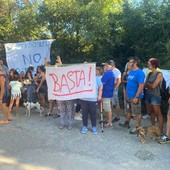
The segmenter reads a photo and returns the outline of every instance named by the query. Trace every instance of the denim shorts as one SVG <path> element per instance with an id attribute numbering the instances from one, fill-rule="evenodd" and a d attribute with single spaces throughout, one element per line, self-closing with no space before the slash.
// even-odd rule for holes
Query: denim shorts
<path id="1" fill-rule="evenodd" d="M 159 96 L 155 96 L 151 94 L 146 94 L 145 102 L 146 104 L 159 105 L 161 104 L 161 97 Z"/>
<path id="2" fill-rule="evenodd" d="M 118 89 L 114 89 L 112 100 L 112 105 L 116 105 L 119 104 L 118 91 Z"/>

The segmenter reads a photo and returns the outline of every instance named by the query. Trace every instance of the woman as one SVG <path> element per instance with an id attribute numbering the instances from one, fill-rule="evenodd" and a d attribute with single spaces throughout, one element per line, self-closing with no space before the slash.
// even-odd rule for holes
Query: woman
<path id="1" fill-rule="evenodd" d="M 151 121 L 152 125 L 155 125 L 155 116 L 157 116 L 158 117 L 159 127 L 161 131 L 162 134 L 163 130 L 163 119 L 162 114 L 160 108 L 161 103 L 160 88 L 161 83 L 163 79 L 163 77 L 162 73 L 157 71 L 157 67 L 158 68 L 160 64 L 158 60 L 157 59 L 153 59 L 153 60 L 148 61 L 148 69 L 152 70 L 151 71 L 151 73 L 149 73 L 146 79 L 145 85 L 146 91 L 146 97 L 145 101 L 147 106 L 148 112 L 150 113 L 151 117 Z"/>
<path id="2" fill-rule="evenodd" d="M 26 81 L 27 80 L 26 82 L 29 82 L 26 87 L 27 89 L 27 102 L 31 103 L 32 102 L 36 102 L 35 99 L 36 101 L 35 96 L 35 85 L 33 77 L 33 74 L 32 74 L 34 70 L 34 68 L 35 67 L 31 66 L 27 69 L 25 76 Z"/>
<path id="3" fill-rule="evenodd" d="M 80 99 L 81 106 L 82 110 L 82 114 L 83 126 L 81 132 L 83 134 L 85 134 L 87 132 L 88 128 L 87 129 L 88 123 L 88 113 L 90 116 L 92 127 L 92 133 L 96 135 L 97 134 L 98 134 L 96 126 L 97 113 L 97 109 L 98 101 L 101 101 L 102 97 L 102 84 L 101 79 L 96 73 L 96 90 L 95 88 L 96 92 L 95 91 L 96 95 L 96 98 L 84 98 Z"/>
<path id="4" fill-rule="evenodd" d="M 36 81 L 37 89 L 36 87 L 36 92 L 38 95 L 38 101 L 43 108 L 45 109 L 45 97 L 47 93 L 47 85 L 46 81 L 45 68 L 44 66 L 39 66 L 38 69 L 38 73 L 36 77 L 35 76 Z"/>
<path id="5" fill-rule="evenodd" d="M 73 100 L 65 100 L 63 101 L 58 101 L 58 102 L 60 109 L 60 124 L 59 129 L 61 129 L 61 130 L 65 128 L 66 126 L 68 130 L 71 130 L 72 128 L 72 122 L 73 106 Z M 57 58 L 56 62 L 55 67 L 58 67 L 58 65 L 62 65 L 62 62 L 60 56 L 57 56 Z"/>
<path id="6" fill-rule="evenodd" d="M 125 114 L 126 112 L 127 103 L 126 100 L 126 90 L 127 80 L 129 73 L 130 72 L 132 68 L 132 64 L 128 62 L 127 66 L 125 70 L 125 72 L 123 72 L 122 76 L 122 80 L 121 81 L 123 84 L 123 90 L 124 100 Z"/>

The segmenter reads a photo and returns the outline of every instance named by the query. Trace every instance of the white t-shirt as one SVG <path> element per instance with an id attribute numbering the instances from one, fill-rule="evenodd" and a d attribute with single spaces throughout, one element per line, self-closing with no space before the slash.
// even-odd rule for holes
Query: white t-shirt
<path id="1" fill-rule="evenodd" d="M 21 94 L 21 91 L 22 83 L 18 81 L 11 81 L 9 85 L 11 86 L 11 94 Z"/>
<path id="2" fill-rule="evenodd" d="M 115 85 L 116 83 L 118 78 L 121 78 L 121 73 L 119 69 L 115 68 L 112 70 L 115 76 Z"/>

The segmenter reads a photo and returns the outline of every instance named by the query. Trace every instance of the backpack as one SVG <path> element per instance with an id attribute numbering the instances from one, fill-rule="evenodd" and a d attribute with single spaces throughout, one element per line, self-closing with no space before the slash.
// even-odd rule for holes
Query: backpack
<path id="1" fill-rule="evenodd" d="M 159 84 L 160 94 L 162 100 L 165 99 L 163 100 L 168 100 L 169 98 L 169 86 L 167 89 L 166 84 L 166 82 L 163 76 L 163 79 L 161 83 Z M 157 75 L 159 73 L 158 71 Z"/>

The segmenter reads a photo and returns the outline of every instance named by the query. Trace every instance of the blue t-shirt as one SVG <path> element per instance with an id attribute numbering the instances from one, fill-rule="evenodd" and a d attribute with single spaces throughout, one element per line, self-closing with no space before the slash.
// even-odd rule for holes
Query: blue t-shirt
<path id="1" fill-rule="evenodd" d="M 144 73 L 141 69 L 136 69 L 138 70 L 131 70 L 129 73 L 127 80 L 127 84 L 126 89 L 127 97 L 131 99 L 134 98 L 137 92 L 139 85 L 139 84 L 144 83 L 145 78 L 145 74 Z M 142 92 L 139 96 L 139 98 L 142 98 L 143 97 L 143 93 Z"/>
<path id="2" fill-rule="evenodd" d="M 104 74 L 101 80 L 103 84 L 103 90 L 102 97 L 105 98 L 112 98 L 113 96 L 114 84 L 115 80 L 115 76 L 112 70 L 107 70 Z"/>
<path id="3" fill-rule="evenodd" d="M 98 95 L 98 91 L 99 87 L 103 86 L 102 85 L 101 78 L 97 76 L 96 77 L 96 97 L 94 98 L 82 98 L 81 100 L 89 101 L 93 102 L 97 102 L 98 100 L 97 101 Z"/>

